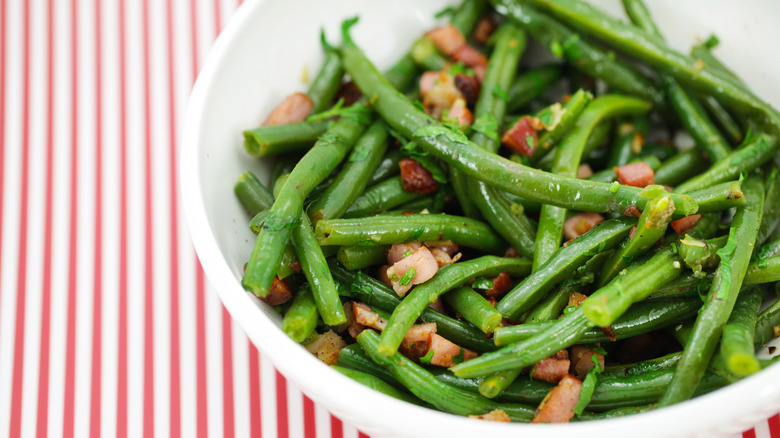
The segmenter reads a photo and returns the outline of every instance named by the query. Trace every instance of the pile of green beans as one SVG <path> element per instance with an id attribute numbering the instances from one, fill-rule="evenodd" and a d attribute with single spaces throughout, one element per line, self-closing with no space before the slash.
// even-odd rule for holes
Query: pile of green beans
<path id="1" fill-rule="evenodd" d="M 487 60 L 487 65 L 464 65 L 440 50 L 432 36 L 419 36 L 404 57 L 381 74 L 349 34 L 357 19 L 343 21 L 341 46 L 333 47 L 323 39 L 324 63 L 307 91 L 316 113 L 305 122 L 251 128 L 243 133 L 248 155 L 274 160 L 268 182 L 247 171 L 239 176 L 234 191 L 257 238 L 242 281 L 246 290 L 271 303 L 287 287 L 287 301 L 275 306 L 282 315 L 282 330 L 295 342 L 305 346 L 331 330 L 345 341 L 333 371 L 399 400 L 464 416 L 502 410 L 512 421 L 531 422 L 555 385 L 532 377 L 538 363 L 563 350 L 570 351 L 571 374 L 582 371 L 572 355 L 586 347 L 593 355 L 578 406 L 568 419 L 590 421 L 644 412 L 690 399 L 761 371 L 775 362 L 758 355 L 780 330 L 780 190 L 780 113 L 756 96 L 711 53 L 712 40 L 694 47 L 690 57 L 670 49 L 642 0 L 621 0 L 631 23 L 619 22 L 580 0 L 464 0 L 449 12 L 450 24 Z M 448 73 L 461 88 L 451 92 L 466 101 L 470 76 L 481 82 L 468 107 L 474 122 L 469 126 L 456 126 L 450 119 L 436 120 L 418 85 L 424 70 Z M 433 349 L 421 357 L 409 354 L 407 335 L 416 324 L 435 325 L 435 333 L 459 347 L 449 368 L 432 365 Z M 404 258 L 427 248 L 440 267 L 431 278 L 397 294 L 418 272 L 412 267 L 399 279 L 386 269 L 400 246 Z M 502 137 L 516 122 L 531 120 L 525 155 L 502 145 Z M 532 39 L 558 59 L 535 69 L 526 67 L 524 53 Z M 653 181 L 643 188 L 625 185 L 625 169 L 640 167 L 653 171 Z M 687 132 L 696 144 L 685 151 L 663 141 L 645 145 L 646 136 L 674 138 L 676 131 Z M 337 95 L 347 75 L 364 97 L 346 109 Z M 496 27 L 488 43 L 479 43 L 470 33 L 487 17 Z M 353 307 L 376 313 L 378 331 L 354 322 Z M 603 215 L 592 226 L 564 239 L 585 212 Z M 571 95 L 561 96 L 555 86 L 568 77 Z M 423 175 L 404 172 L 410 158 L 420 165 Z M 427 178 L 430 191 L 412 188 L 418 178 Z M 606 86 L 580 88 L 590 77 Z M 608 366 L 596 365 L 600 354 Z"/>

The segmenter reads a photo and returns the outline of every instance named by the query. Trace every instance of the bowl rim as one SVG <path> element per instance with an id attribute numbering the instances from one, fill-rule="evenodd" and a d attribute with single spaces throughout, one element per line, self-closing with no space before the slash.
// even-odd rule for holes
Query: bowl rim
<path id="1" fill-rule="evenodd" d="M 322 369 L 322 363 L 287 337 L 276 324 L 264 315 L 258 316 L 258 306 L 255 300 L 241 287 L 221 253 L 209 222 L 198 176 L 200 164 L 198 129 L 202 122 L 210 88 L 232 42 L 263 6 L 273 0 L 247 1 L 237 9 L 230 21 L 211 47 L 190 95 L 182 128 L 179 164 L 181 194 L 189 232 L 202 267 L 224 305 L 256 346 L 290 382 L 298 386 L 311 398 L 349 423 L 364 427 L 364 431 L 378 435 L 409 436 L 410 430 L 402 424 L 413 424 L 415 436 L 438 436 L 446 425 L 447 434 L 472 436 L 476 433 L 496 433 L 500 436 L 519 433 L 529 433 L 537 437 L 552 437 L 569 432 L 597 433 L 618 436 L 629 428 L 641 435 L 641 431 L 651 432 L 652 437 L 661 433 L 676 434 L 696 434 L 713 430 L 715 426 L 726 427 L 738 433 L 776 412 L 780 399 L 780 384 L 773 388 L 765 381 L 780 381 L 780 367 L 775 365 L 754 375 L 710 393 L 671 407 L 614 419 L 589 422 L 539 426 L 472 421 L 466 418 L 412 405 L 374 391 L 334 371 Z M 748 403 L 752 406 L 764 406 L 764 410 L 757 410 L 751 414 L 735 413 L 731 402 Z M 383 410 L 380 416 L 375 403 L 355 403 L 342 396 L 341 392 L 348 392 L 357 400 L 381 400 Z M 701 423 L 689 424 L 690 420 L 702 416 L 704 412 L 717 422 L 704 430 Z M 321 374 L 328 377 L 323 379 L 311 378 Z"/>

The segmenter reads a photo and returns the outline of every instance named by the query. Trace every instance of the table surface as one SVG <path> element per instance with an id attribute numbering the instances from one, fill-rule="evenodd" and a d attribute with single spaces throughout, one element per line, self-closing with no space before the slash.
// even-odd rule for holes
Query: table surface
<path id="1" fill-rule="evenodd" d="M 190 89 L 210 45 L 239 4 L 234 0 L 0 0 L 0 436 L 179 436 L 352 437 L 365 436 L 308 399 L 261 356 L 223 307 L 196 260 L 181 208 L 177 159 L 180 130 Z M 776 415 L 742 435 L 780 438 L 780 418 Z"/>

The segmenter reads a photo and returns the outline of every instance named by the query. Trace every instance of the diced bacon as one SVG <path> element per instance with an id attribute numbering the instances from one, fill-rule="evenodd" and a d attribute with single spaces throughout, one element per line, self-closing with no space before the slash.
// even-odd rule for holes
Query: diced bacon
<path id="1" fill-rule="evenodd" d="M 406 256 L 411 255 L 415 251 L 423 245 L 419 242 L 410 242 L 408 243 L 403 243 L 393 244 L 388 251 L 387 256 L 388 265 L 392 265 L 402 259 Z"/>
<path id="2" fill-rule="evenodd" d="M 352 312 L 356 323 L 382 331 L 387 325 L 387 321 L 377 313 L 372 310 L 367 304 L 359 302 L 352 302 Z"/>
<path id="3" fill-rule="evenodd" d="M 343 99 L 343 106 L 347 107 L 352 105 L 356 102 L 362 98 L 362 94 L 357 86 L 354 82 L 350 81 L 342 84 L 337 94 L 337 99 Z"/>
<path id="4" fill-rule="evenodd" d="M 473 39 L 481 44 L 486 44 L 490 38 L 496 26 L 495 24 L 489 17 L 485 16 L 480 19 L 472 33 Z"/>
<path id="5" fill-rule="evenodd" d="M 508 147 L 514 151 L 528 156 L 532 156 L 538 144 L 537 133 L 531 116 L 525 116 L 516 122 L 514 126 L 504 133 L 502 140 L 502 144 Z"/>
<path id="6" fill-rule="evenodd" d="M 474 77 L 460 73 L 455 75 L 454 79 L 455 85 L 464 97 L 469 105 L 474 105 L 478 99 L 480 88 L 480 82 Z"/>
<path id="7" fill-rule="evenodd" d="M 456 86 L 454 78 L 448 71 L 443 70 L 434 78 L 432 88 L 430 85 L 431 76 L 427 76 L 421 79 L 421 89 L 422 103 L 425 111 L 436 119 L 440 119 L 443 112 L 452 107 L 455 101 L 464 97 L 460 90 Z M 425 88 L 426 92 L 422 92 L 423 88 Z"/>
<path id="8" fill-rule="evenodd" d="M 425 96 L 434 89 L 436 83 L 439 79 L 441 73 L 438 71 L 425 71 L 421 76 L 419 82 L 419 87 L 421 96 Z"/>
<path id="9" fill-rule="evenodd" d="M 260 299 L 270 305 L 274 306 L 282 304 L 290 300 L 293 296 L 291 288 L 287 280 L 285 279 L 281 279 L 278 276 L 274 277 L 270 291 L 266 297 L 260 297 Z"/>
<path id="10" fill-rule="evenodd" d="M 445 314 L 446 312 L 444 306 L 443 300 L 441 298 L 437 298 L 437 300 L 430 304 L 429 307 L 434 310 L 440 313 Z"/>
<path id="11" fill-rule="evenodd" d="M 603 327 L 599 327 L 608 339 L 613 342 L 617 340 L 616 334 L 613 329 L 612 326 L 607 326 Z"/>
<path id="12" fill-rule="evenodd" d="M 430 360 L 431 365 L 446 367 L 450 367 L 456 364 L 473 358 L 477 356 L 475 352 L 461 347 L 437 334 L 432 334 L 430 348 L 433 353 Z"/>
<path id="13" fill-rule="evenodd" d="M 571 360 L 572 364 L 571 369 L 576 376 L 581 379 L 593 368 L 592 356 L 595 354 L 597 358 L 599 366 L 603 369 L 604 367 L 604 357 L 602 354 L 598 353 L 591 349 L 580 345 L 575 345 L 571 347 Z"/>
<path id="14" fill-rule="evenodd" d="M 388 286 L 392 287 L 392 282 L 389 277 L 387 273 L 388 269 L 389 269 L 389 265 L 383 265 L 378 268 L 377 275 L 377 279 Z"/>
<path id="15" fill-rule="evenodd" d="M 501 272 L 499 275 L 491 279 L 493 284 L 491 287 L 485 290 L 485 294 L 493 298 L 498 298 L 506 292 L 512 287 L 512 283 L 510 275 L 506 272 Z"/>
<path id="16" fill-rule="evenodd" d="M 670 222 L 670 226 L 673 228 L 677 235 L 682 235 L 690 231 L 697 224 L 701 217 L 701 214 L 694 214 Z"/>
<path id="17" fill-rule="evenodd" d="M 350 328 L 354 325 L 356 325 L 352 310 L 352 302 L 345 302 L 341 305 L 344 312 L 346 321 L 338 326 L 331 326 L 337 333 L 342 334 L 346 330 Z"/>
<path id="18" fill-rule="evenodd" d="M 634 226 L 630 231 L 629 235 L 629 239 L 633 239 L 635 235 L 637 230 L 637 226 Z"/>
<path id="19" fill-rule="evenodd" d="M 279 125 L 305 121 L 309 115 L 314 105 L 312 100 L 305 93 L 294 93 L 288 97 L 273 110 L 264 123 L 264 125 Z"/>
<path id="20" fill-rule="evenodd" d="M 532 423 L 562 423 L 569 422 L 574 416 L 574 409 L 579 399 L 582 386 L 582 381 L 571 375 L 567 375 L 561 379 L 557 386 L 550 391 L 541 402 L 535 413 Z"/>
<path id="21" fill-rule="evenodd" d="M 424 356 L 428 351 L 431 345 L 433 336 L 436 332 L 437 328 L 435 323 L 425 323 L 427 324 L 414 325 L 408 330 L 399 348 L 400 352 L 411 359 L 416 360 Z"/>
<path id="22" fill-rule="evenodd" d="M 557 383 L 568 374 L 570 366 L 570 362 L 567 350 L 562 350 L 547 358 L 540 361 L 533 367 L 532 378 L 546 381 L 550 383 Z"/>
<path id="23" fill-rule="evenodd" d="M 581 212 L 566 220 L 564 224 L 564 235 L 570 239 L 574 239 L 587 232 L 605 219 L 601 214 L 593 212 Z"/>
<path id="24" fill-rule="evenodd" d="M 357 336 L 367 327 L 354 321 L 352 324 L 350 324 L 347 331 L 349 335 L 353 338 L 357 338 Z"/>
<path id="25" fill-rule="evenodd" d="M 519 252 L 512 247 L 509 247 L 505 252 L 504 257 L 516 258 L 521 256 L 520 255 Z"/>
<path id="26" fill-rule="evenodd" d="M 448 253 L 438 248 L 434 248 L 430 249 L 431 253 L 438 264 L 439 268 L 453 263 L 452 259 Z"/>
<path id="27" fill-rule="evenodd" d="M 594 174 L 592 168 L 586 163 L 582 164 L 578 167 L 576 178 L 580 179 L 584 179 L 589 177 L 593 175 Z"/>
<path id="28" fill-rule="evenodd" d="M 459 246 L 450 240 L 441 240 L 437 241 L 427 241 L 422 243 L 431 249 L 437 248 L 445 252 L 452 257 L 459 251 Z"/>
<path id="29" fill-rule="evenodd" d="M 567 306 L 570 306 L 579 307 L 580 304 L 588 298 L 587 296 L 578 292 L 573 291 L 569 294 Z"/>
<path id="30" fill-rule="evenodd" d="M 456 123 L 463 130 L 471 125 L 474 119 L 472 113 L 466 106 L 466 101 L 458 98 L 452 106 L 447 114 L 442 120 Z"/>
<path id="31" fill-rule="evenodd" d="M 438 182 L 433 177 L 431 172 L 414 159 L 408 158 L 404 158 L 399 163 L 400 170 L 402 181 L 404 191 L 412 193 L 423 194 L 433 193 L 439 190 Z"/>
<path id="32" fill-rule="evenodd" d="M 338 357 L 341 349 L 347 345 L 344 340 L 332 330 L 330 330 L 320 335 L 312 342 L 306 345 L 305 348 L 320 360 L 329 365 L 333 365 L 337 363 Z"/>
<path id="33" fill-rule="evenodd" d="M 617 177 L 617 181 L 621 184 L 637 187 L 645 187 L 654 183 L 654 172 L 650 166 L 646 162 L 640 161 L 613 168 Z"/>
<path id="34" fill-rule="evenodd" d="M 485 75 L 487 66 L 485 65 L 479 65 L 472 67 L 474 71 L 474 75 L 478 82 L 481 84 L 484 80 Z"/>
<path id="35" fill-rule="evenodd" d="M 631 217 L 635 217 L 637 218 L 641 217 L 641 212 L 636 205 L 631 205 L 624 210 L 624 215 Z"/>
<path id="36" fill-rule="evenodd" d="M 449 24 L 444 26 L 438 27 L 426 33 L 427 37 L 432 40 L 442 53 L 448 56 L 452 56 L 456 51 L 466 44 L 466 40 L 464 36 L 456 26 Z"/>
<path id="37" fill-rule="evenodd" d="M 470 67 L 475 67 L 477 66 L 486 67 L 488 63 L 488 59 L 485 55 L 475 48 L 467 44 L 465 44 L 454 53 L 451 55 L 453 60 L 457 62 L 460 62 Z"/>
<path id="38" fill-rule="evenodd" d="M 387 274 L 391 281 L 394 291 L 400 296 L 405 295 L 413 286 L 424 282 L 433 277 L 438 270 L 438 264 L 428 248 L 423 246 L 416 250 L 413 254 L 400 260 L 387 269 Z M 404 278 L 411 267 L 415 270 L 411 278 Z M 400 284 L 403 280 L 404 284 Z"/>
<path id="39" fill-rule="evenodd" d="M 511 422 L 511 419 L 507 413 L 501 409 L 499 408 L 484 414 L 478 415 L 469 415 L 468 417 L 470 418 L 489 421 L 504 422 Z"/>

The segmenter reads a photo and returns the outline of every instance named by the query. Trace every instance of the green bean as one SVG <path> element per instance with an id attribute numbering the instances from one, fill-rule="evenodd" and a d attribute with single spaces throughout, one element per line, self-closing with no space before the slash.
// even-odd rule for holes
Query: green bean
<path id="1" fill-rule="evenodd" d="M 663 162 L 661 166 L 655 171 L 654 178 L 656 184 L 674 186 L 690 178 L 703 172 L 707 169 L 707 161 L 703 156 L 699 149 L 694 148 L 679 153 L 673 157 Z"/>
<path id="2" fill-rule="evenodd" d="M 756 357 L 753 342 L 758 313 L 762 300 L 760 290 L 754 289 L 741 292 L 737 299 L 736 303 L 727 323 L 723 328 L 720 348 L 720 352 L 724 359 L 727 367 L 730 371 L 738 376 L 742 377 L 758 372 L 761 368 Z"/>
<path id="3" fill-rule="evenodd" d="M 592 181 L 596 181 L 606 183 L 611 183 L 617 180 L 617 177 L 613 168 L 608 168 L 595 173 L 585 179 Z M 640 158 L 636 158 L 630 161 L 630 163 L 641 162 L 646 163 L 649 167 L 655 171 L 661 166 L 661 161 L 656 157 L 652 155 L 648 155 Z"/>
<path id="4" fill-rule="evenodd" d="M 338 260 L 349 270 L 359 270 L 371 266 L 375 266 L 387 263 L 387 251 L 388 247 L 384 245 L 357 245 L 355 246 L 343 246 L 338 248 L 337 256 Z"/>
<path id="5" fill-rule="evenodd" d="M 693 239 L 687 237 L 681 240 L 678 252 L 684 263 L 696 274 L 705 269 L 713 269 L 717 267 L 720 262 L 720 258 L 717 252 L 726 245 L 729 237 L 730 236 L 726 235 L 704 241 Z"/>
<path id="6" fill-rule="evenodd" d="M 593 100 L 593 95 L 589 92 L 581 89 L 571 95 L 569 101 L 559 108 L 557 103 L 540 112 L 539 115 L 543 115 L 546 111 L 550 112 L 554 117 L 557 112 L 559 118 L 550 129 L 540 136 L 537 146 L 534 150 L 532 155 L 529 159 L 529 163 L 532 165 L 540 162 L 547 152 L 556 144 L 574 129 L 579 126 L 578 122 L 580 117 Z M 587 136 L 586 145 L 593 133 L 594 125 Z"/>
<path id="7" fill-rule="evenodd" d="M 548 65 L 533 69 L 520 73 L 509 88 L 508 93 L 507 110 L 511 112 L 519 110 L 532 100 L 538 97 L 552 85 L 561 78 L 561 67 L 557 65 Z"/>
<path id="8" fill-rule="evenodd" d="M 750 172 L 774 157 L 778 146 L 775 138 L 765 134 L 761 134 L 745 141 L 745 145 L 711 166 L 709 170 L 677 186 L 674 190 L 680 193 L 686 193 L 694 190 L 708 187 L 718 183 L 735 179 L 743 172 Z"/>
<path id="9" fill-rule="evenodd" d="M 733 80 L 738 83 L 742 83 L 744 82 L 717 58 L 714 55 L 711 51 L 714 48 L 720 43 L 716 36 L 712 35 L 710 37 L 699 44 L 694 45 L 691 50 L 691 57 L 702 60 L 707 65 L 717 69 L 722 73 L 729 76 Z"/>
<path id="10" fill-rule="evenodd" d="M 485 377 L 479 384 L 478 391 L 482 396 L 489 398 L 495 398 L 515 381 L 522 371 L 521 367 L 500 371 Z"/>
<path id="11" fill-rule="evenodd" d="M 484 251 L 495 253 L 503 252 L 505 245 L 499 237 L 484 223 L 463 217 L 443 214 L 416 214 L 402 217 L 381 215 L 363 218 L 326 220 L 318 222 L 315 228 L 315 234 L 320 244 L 324 246 L 334 245 L 383 244 L 390 244 L 417 241 L 451 240 L 457 244 Z"/>
<path id="12" fill-rule="evenodd" d="M 354 369 L 374 376 L 379 378 L 398 389 L 404 389 L 404 386 L 397 381 L 389 371 L 369 358 L 359 344 L 353 343 L 342 348 L 339 353 L 337 363 L 342 366 Z"/>
<path id="13" fill-rule="evenodd" d="M 654 157 L 661 161 L 667 160 L 675 156 L 678 152 L 677 148 L 672 144 L 660 143 L 647 143 L 642 145 L 640 153 L 642 159 L 646 159 L 649 157 Z"/>
<path id="14" fill-rule="evenodd" d="M 234 187 L 234 191 L 239 200 L 247 211 L 253 216 L 257 215 L 260 211 L 270 208 L 273 203 L 274 198 L 272 194 L 257 178 L 252 172 L 248 171 L 239 176 L 238 181 Z"/>
<path id="15" fill-rule="evenodd" d="M 721 263 L 715 274 L 709 293 L 693 327 L 690 339 L 685 346 L 684 353 L 673 379 L 660 402 L 660 406 L 667 406 L 687 399 L 691 396 L 703 374 L 708 362 L 712 356 L 723 329 L 731 313 L 741 287 L 756 237 L 763 209 L 763 186 L 757 178 L 751 177 L 746 180 L 743 186 L 747 203 L 743 208 L 737 210 L 733 220 L 728 243 L 721 252 Z"/>
<path id="16" fill-rule="evenodd" d="M 319 316 L 313 295 L 308 287 L 298 290 L 292 305 L 285 314 L 282 321 L 282 331 L 294 341 L 300 343 L 309 337 L 315 330 Z"/>
<path id="17" fill-rule="evenodd" d="M 314 103 L 311 113 L 316 114 L 329 108 L 340 88 L 344 71 L 340 58 L 336 50 L 326 42 L 324 30 L 321 33 L 321 41 L 325 54 L 325 59 L 321 68 L 315 77 L 306 94 Z"/>
<path id="18" fill-rule="evenodd" d="M 268 214 L 268 209 L 264 209 L 253 216 L 254 217 L 250 220 L 249 227 L 254 234 L 259 234 L 263 224 L 264 224 Z"/>
<path id="19" fill-rule="evenodd" d="M 708 289 L 711 281 L 711 274 L 700 278 L 691 274 L 683 274 L 659 288 L 642 301 L 659 301 L 681 299 L 699 296 L 699 292 Z"/>
<path id="20" fill-rule="evenodd" d="M 427 71 L 439 71 L 446 67 L 447 59 L 438 49 L 436 45 L 431 39 L 426 36 L 422 36 L 415 41 L 411 47 L 410 54 L 417 65 Z"/>
<path id="21" fill-rule="evenodd" d="M 605 420 L 648 412 L 656 409 L 656 404 L 647 404 L 649 405 L 633 406 L 613 409 L 598 413 L 594 413 L 585 411 L 577 418 L 580 421 L 584 421 Z"/>
<path id="22" fill-rule="evenodd" d="M 383 356 L 389 356 L 396 352 L 407 331 L 427 306 L 436 301 L 440 295 L 462 284 L 468 280 L 478 275 L 492 276 L 505 271 L 511 275 L 524 275 L 528 273 L 530 266 L 530 262 L 524 259 L 516 258 L 505 258 L 490 256 L 484 256 L 478 258 L 442 267 L 432 279 L 413 288 L 393 312 L 384 331 L 381 336 L 379 351 Z"/>
<path id="23" fill-rule="evenodd" d="M 404 190 L 401 176 L 390 178 L 371 187 L 361 194 L 346 210 L 342 215 L 344 218 L 350 218 L 370 216 L 395 207 L 401 206 L 422 196 L 418 193 L 408 192 Z"/>
<path id="24" fill-rule="evenodd" d="M 689 197 L 693 198 L 699 207 L 699 214 L 712 213 L 722 211 L 730 208 L 744 206 L 746 201 L 745 200 L 740 181 L 730 181 L 691 191 L 686 193 Z"/>
<path id="25" fill-rule="evenodd" d="M 568 303 L 570 293 L 577 290 L 579 285 L 566 285 L 560 287 L 556 290 L 551 291 L 535 305 L 529 311 L 525 320 L 525 324 L 537 322 L 548 321 L 558 318 Z"/>
<path id="26" fill-rule="evenodd" d="M 743 284 L 748 285 L 752 285 L 773 282 L 780 280 L 780 256 L 777 256 L 757 261 L 750 264 L 746 273 Z"/>
<path id="27" fill-rule="evenodd" d="M 778 168 L 776 164 L 769 172 L 766 179 L 765 186 L 765 200 L 764 209 L 758 235 L 756 241 L 758 245 L 762 245 L 777 227 L 780 222 L 780 178 L 778 178 Z"/>
<path id="28" fill-rule="evenodd" d="M 661 195 L 650 200 L 639 218 L 634 235 L 622 244 L 604 265 L 599 280 L 599 285 L 603 286 L 617 276 L 632 260 L 654 244 L 664 236 L 668 225 L 674 211 L 674 207 L 669 196 Z"/>
<path id="29" fill-rule="evenodd" d="M 369 179 L 368 184 L 369 187 L 385 180 L 395 175 L 399 174 L 400 170 L 399 165 L 400 160 L 404 157 L 399 149 L 393 149 L 388 151 L 377 166 L 374 172 Z"/>
<path id="30" fill-rule="evenodd" d="M 777 300 L 759 314 L 756 322 L 754 338 L 754 346 L 757 348 L 775 337 L 775 328 L 780 322 L 780 300 Z"/>
<path id="31" fill-rule="evenodd" d="M 611 150 L 607 164 L 607 168 L 611 168 L 627 164 L 639 154 L 640 150 L 637 150 L 637 146 L 641 148 L 644 137 L 647 135 L 648 127 L 648 121 L 646 117 L 634 117 L 629 120 L 625 120 L 617 126 L 618 136 Z"/>
<path id="32" fill-rule="evenodd" d="M 414 396 L 405 391 L 401 391 L 395 387 L 387 383 L 381 379 L 371 374 L 356 370 L 335 365 L 331 365 L 331 368 L 352 379 L 374 390 L 397 399 L 403 401 L 421 406 L 425 406 L 426 404 Z"/>
<path id="33" fill-rule="evenodd" d="M 477 23 L 486 11 L 487 6 L 487 2 L 483 0 L 464 0 L 453 13 L 449 22 L 454 26 L 467 38 L 468 38 Z"/>
<path id="34" fill-rule="evenodd" d="M 583 157 L 586 157 L 584 161 L 590 161 L 595 153 L 602 153 L 605 149 L 602 147 L 610 135 L 612 130 L 612 120 L 605 120 L 594 128 L 586 143 L 583 153 Z M 535 167 L 539 169 L 546 170 L 550 169 L 556 153 L 553 149 L 546 154 L 536 163 Z"/>
<path id="35" fill-rule="evenodd" d="M 404 91 L 411 87 L 417 74 L 418 70 L 416 64 L 410 54 L 406 54 L 389 69 L 386 71 L 385 76 L 389 83 L 397 90 Z"/>
<path id="36" fill-rule="evenodd" d="M 639 195 L 641 189 L 623 186 L 613 188 L 614 192 L 610 191 L 610 184 L 597 183 L 554 175 L 528 168 L 492 154 L 468 141 L 462 133 L 453 132 L 416 108 L 387 82 L 350 38 L 349 28 L 355 21 L 348 21 L 343 24 L 344 43 L 340 50 L 346 69 L 364 94 L 374 96 L 374 108 L 389 125 L 433 155 L 461 169 L 465 173 L 500 189 L 511 192 L 528 199 L 572 209 L 604 212 L 609 211 L 622 212 L 632 204 L 642 209 L 647 200 Z M 695 213 L 697 207 L 692 199 L 675 194 L 676 211 L 682 216 Z"/>
<path id="37" fill-rule="evenodd" d="M 487 334 L 493 333 L 496 328 L 501 323 L 502 317 L 488 301 L 481 295 L 469 287 L 464 286 L 453 290 L 443 295 L 444 301 L 455 311 L 462 316 L 465 320 L 470 322 Z"/>
<path id="38" fill-rule="evenodd" d="M 602 222 L 594 228 L 573 241 L 568 245 L 557 250 L 548 261 L 505 295 L 495 307 L 504 317 L 514 320 L 540 300 L 553 286 L 565 278 L 586 262 L 593 253 L 609 249 L 619 244 L 635 223 L 635 220 L 628 218 L 619 218 Z"/>
<path id="39" fill-rule="evenodd" d="M 632 306 L 610 326 L 615 337 L 611 338 L 600 328 L 592 328 L 587 330 L 577 342 L 581 344 L 613 341 L 627 338 L 666 327 L 684 320 L 695 315 L 701 305 L 701 300 L 697 297 L 681 300 L 638 303 Z M 527 339 L 540 333 L 552 326 L 556 321 L 541 321 L 497 328 L 494 334 L 494 341 L 497 346 L 504 346 Z"/>
<path id="40" fill-rule="evenodd" d="M 551 172 L 572 178 L 576 176 L 585 143 L 595 126 L 603 119 L 624 115 L 636 115 L 645 113 L 650 108 L 645 102 L 631 97 L 615 95 L 606 95 L 595 99 L 587 106 L 556 150 L 556 155 L 552 165 Z M 551 256 L 554 251 L 560 247 L 563 234 L 563 226 L 566 214 L 566 209 L 550 205 L 543 205 L 541 211 L 535 244 L 534 257 L 534 270 L 539 269 Z"/>
<path id="41" fill-rule="evenodd" d="M 249 156 L 262 157 L 307 150 L 328 130 L 328 122 L 315 121 L 317 122 L 300 122 L 278 125 L 261 126 L 244 132 L 244 145 Z"/>
<path id="42" fill-rule="evenodd" d="M 273 187 L 275 192 L 275 187 L 279 179 L 282 175 L 289 174 L 294 168 L 297 163 L 300 159 L 300 156 L 296 154 L 286 154 L 275 157 L 269 177 L 269 187 Z"/>
<path id="43" fill-rule="evenodd" d="M 674 369 L 682 356 L 682 352 L 675 352 L 667 355 L 645 361 L 633 363 L 609 366 L 605 367 L 601 374 L 603 376 L 627 376 L 640 375 L 657 371 Z"/>
<path id="44" fill-rule="evenodd" d="M 329 129 L 303 158 L 299 161 L 282 187 L 279 194 L 270 210 L 263 229 L 258 236 L 242 281 L 243 287 L 261 297 L 267 296 L 272 281 L 281 260 L 284 246 L 289 240 L 292 230 L 296 226 L 301 214 L 304 200 L 310 191 L 326 178 L 343 159 L 370 122 L 370 117 L 366 117 L 367 108 L 358 103 L 351 107 L 355 109 L 351 116 L 344 116 Z"/>
<path id="45" fill-rule="evenodd" d="M 371 175 L 386 151 L 388 136 L 386 125 L 380 121 L 376 121 L 369 127 L 356 143 L 346 163 L 339 174 L 328 187 L 308 208 L 309 216 L 314 223 L 320 220 L 340 217 L 363 192 Z"/>
<path id="46" fill-rule="evenodd" d="M 780 235 L 776 235 L 773 239 L 765 243 L 758 248 L 754 253 L 753 259 L 756 260 L 768 259 L 768 258 L 780 255 Z"/>
<path id="47" fill-rule="evenodd" d="M 388 313 L 392 312 L 401 301 L 397 294 L 390 288 L 376 279 L 364 275 L 360 272 L 352 272 L 345 269 L 336 262 L 331 260 L 329 266 L 335 280 L 345 286 L 338 291 L 348 296 L 356 298 L 365 303 Z M 491 339 L 487 339 L 483 332 L 469 323 L 451 317 L 426 307 L 419 318 L 426 323 L 432 322 L 437 324 L 437 333 L 460 346 L 481 352 L 495 350 L 496 346 Z"/>
<path id="48" fill-rule="evenodd" d="M 503 391 L 498 395 L 496 399 L 503 402 L 523 403 L 538 404 L 554 386 L 544 381 L 533 379 L 521 379 L 513 382 Z M 449 385 L 474 393 L 479 393 L 479 384 L 485 380 L 481 378 L 463 378 L 457 377 L 447 370 L 431 369 L 431 373 L 439 380 Z"/>
<path id="49" fill-rule="evenodd" d="M 532 250 L 536 232 L 536 227 L 527 217 L 523 211 L 518 211 L 508 199 L 498 190 L 480 181 L 469 181 L 472 199 L 481 212 L 486 221 L 521 255 L 529 258 L 533 256 Z"/>
<path id="50" fill-rule="evenodd" d="M 480 415 L 496 409 L 501 409 L 508 414 L 513 421 L 530 421 L 534 414 L 534 408 L 518 404 L 498 403 L 461 389 L 445 384 L 434 377 L 431 373 L 399 353 L 386 357 L 378 353 L 379 336 L 373 330 L 365 330 L 358 335 L 357 340 L 371 359 L 380 364 L 392 372 L 393 376 L 419 398 L 441 410 L 458 415 Z"/>
<path id="51" fill-rule="evenodd" d="M 732 143 L 736 144 L 741 143 L 744 138 L 741 128 L 734 119 L 717 99 L 709 95 L 700 95 L 699 98 L 702 104 L 720 127 L 722 131 L 729 139 Z"/>

